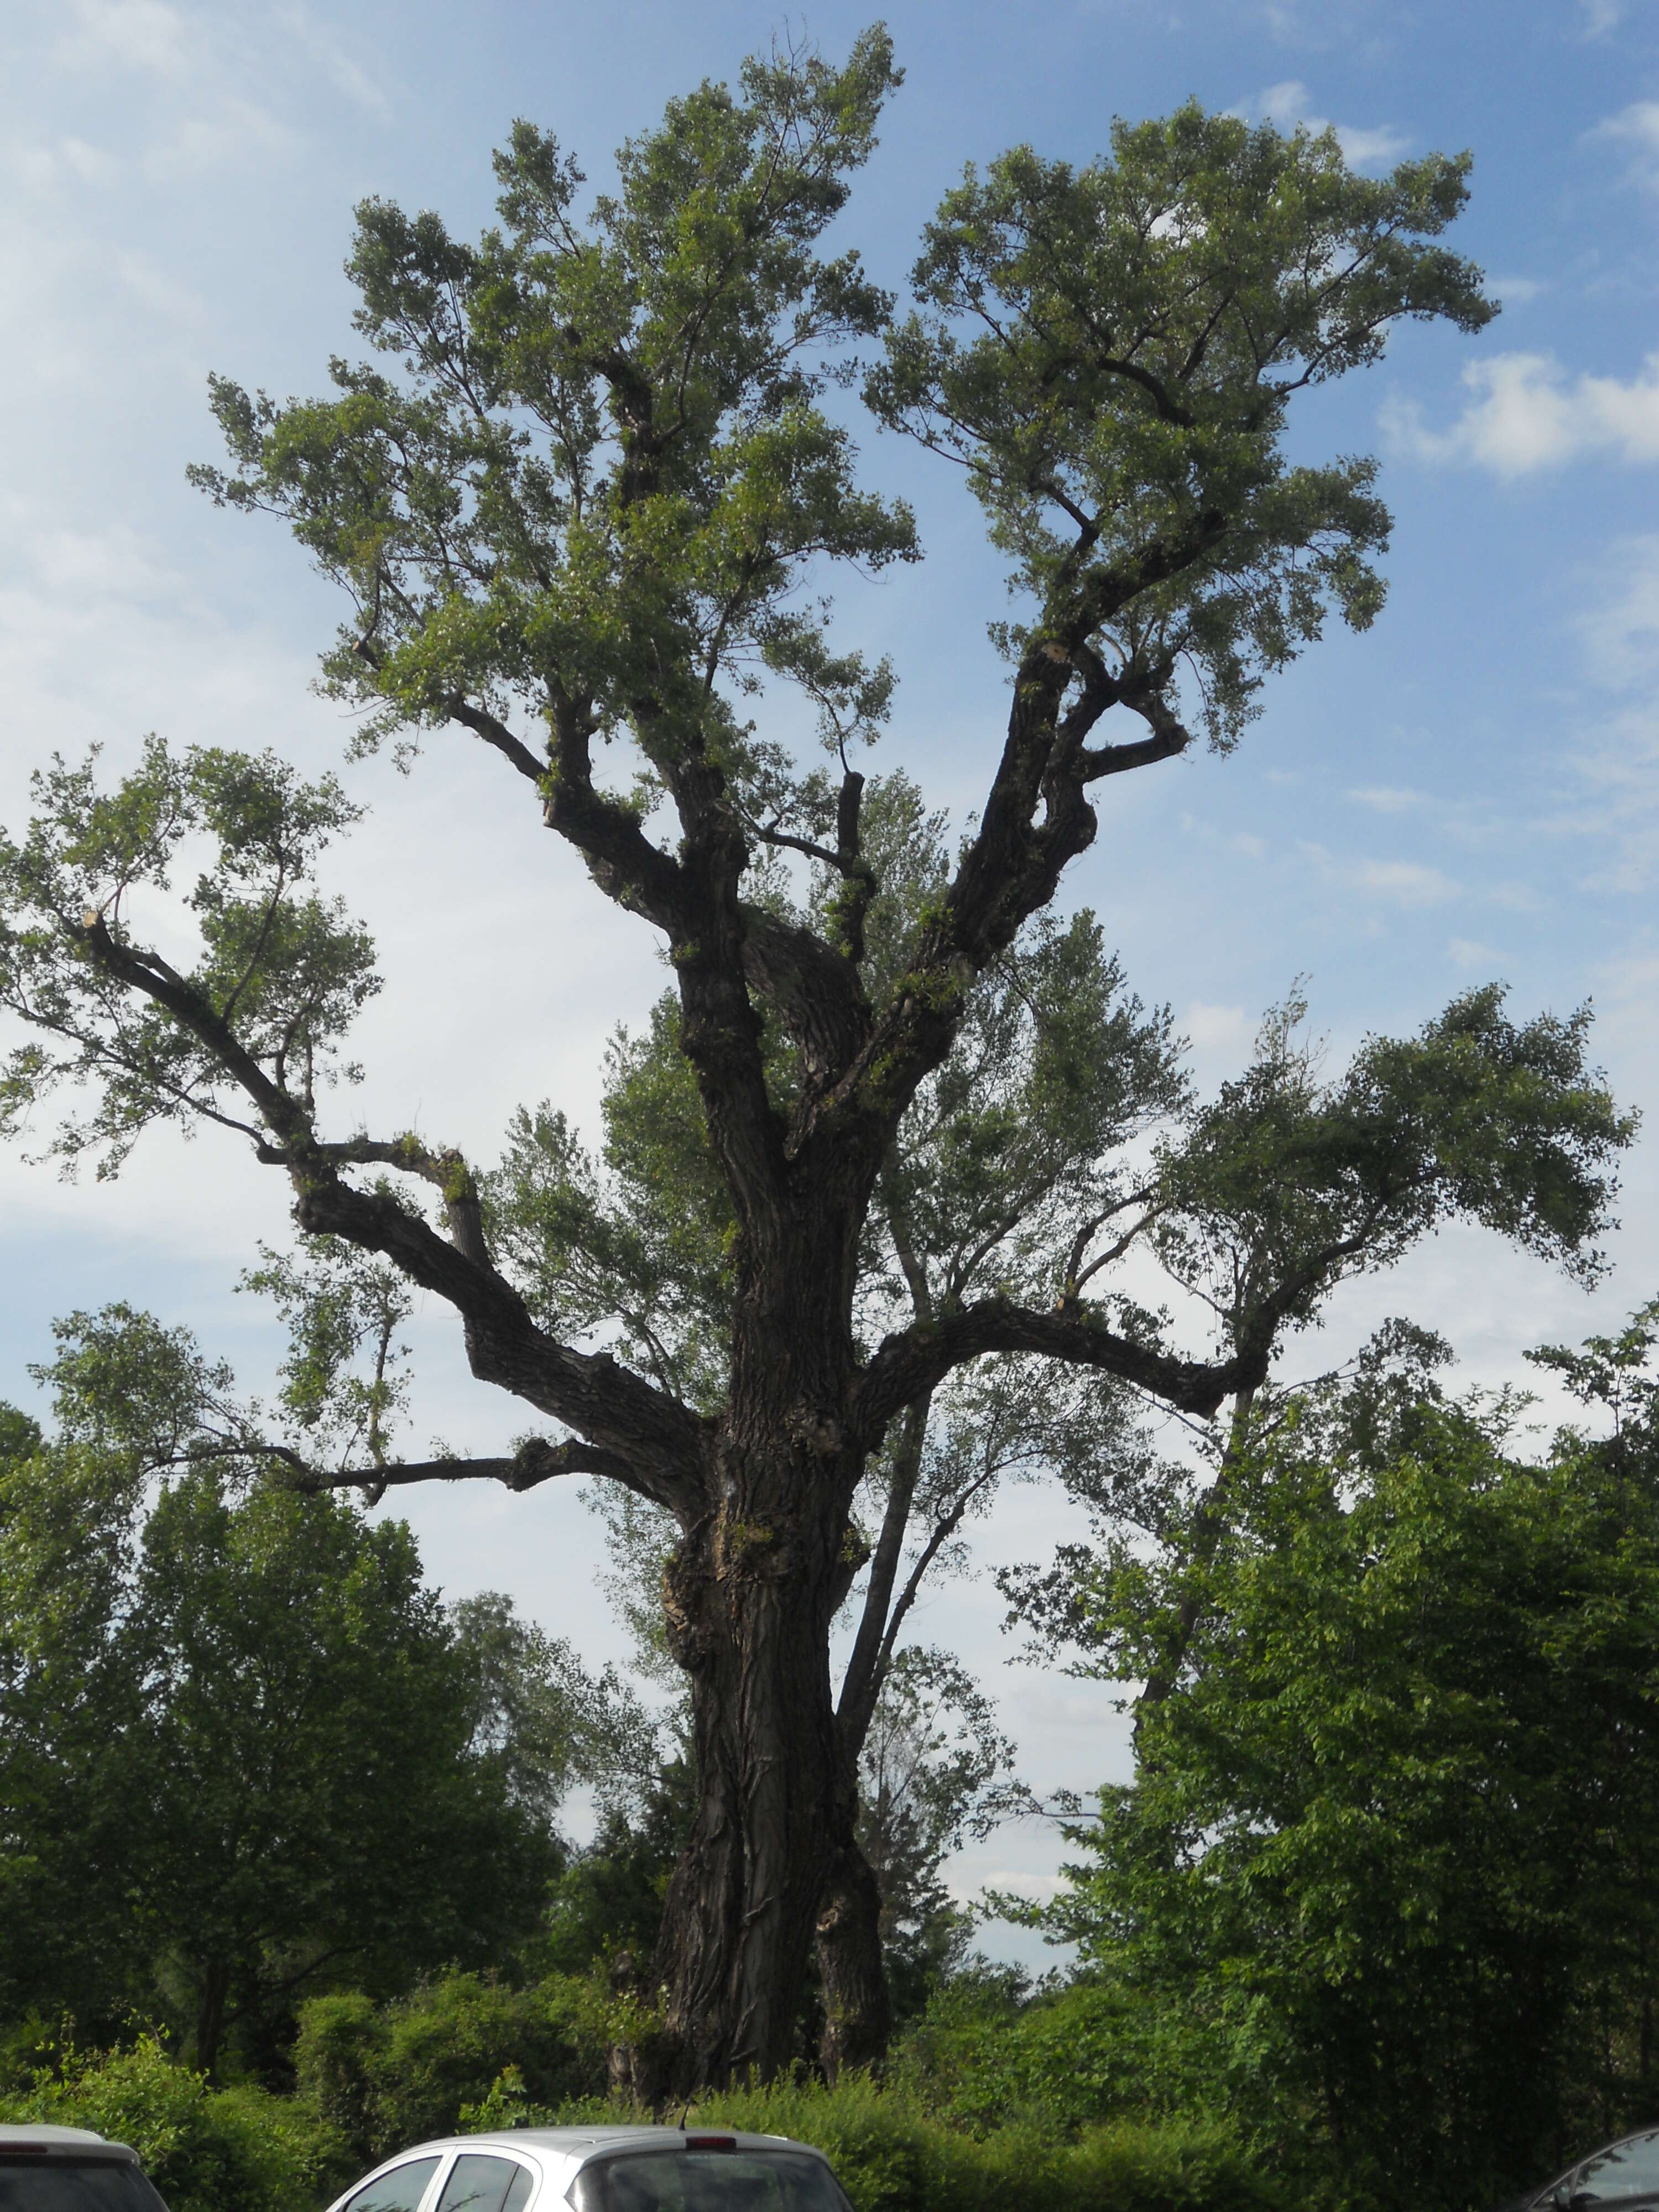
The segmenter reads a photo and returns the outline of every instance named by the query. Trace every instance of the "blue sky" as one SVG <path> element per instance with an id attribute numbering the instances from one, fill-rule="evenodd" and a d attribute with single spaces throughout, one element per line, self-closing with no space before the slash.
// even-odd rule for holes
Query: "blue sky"
<path id="1" fill-rule="evenodd" d="M 1300 975 L 1335 1054 L 1369 1030 L 1414 1026 L 1469 982 L 1506 977 L 1519 1012 L 1595 1000 L 1599 1054 L 1628 1103 L 1653 1103 L 1659 804 L 1659 11 L 1651 0 L 1348 0 L 992 5 L 890 8 L 906 82 L 843 225 L 882 279 L 901 287 L 921 222 L 963 165 L 1018 140 L 1079 160 L 1103 146 L 1110 118 L 1163 112 L 1188 95 L 1255 117 L 1332 121 L 1362 167 L 1433 149 L 1474 150 L 1474 201 L 1455 241 L 1486 268 L 1506 312 L 1479 340 L 1413 329 L 1378 368 L 1311 402 L 1296 433 L 1307 452 L 1377 451 L 1396 524 L 1388 610 L 1365 637 L 1334 636 L 1279 682 L 1237 757 L 1181 762 L 1114 787 L 1066 898 L 1098 909 L 1143 995 L 1172 1001 L 1207 1078 L 1237 1064 L 1261 1012 Z M 701 75 L 724 76 L 782 27 L 839 49 L 866 18 L 840 3 L 787 18 L 746 3 L 186 5 L 185 0 L 12 0 L 0 38 L 0 423 L 1 820 L 21 822 L 31 763 L 100 738 L 118 762 L 153 727 L 179 740 L 282 745 L 315 769 L 338 758 L 343 726 L 306 688 L 336 607 L 280 532 L 216 513 L 185 486 L 185 463 L 216 457 L 203 387 L 210 368 L 283 394 L 319 389 L 328 354 L 353 348 L 343 260 L 353 202 L 368 191 L 440 210 L 464 233 L 490 216 L 489 150 L 520 113 L 551 128 L 601 182 L 611 148 Z M 352 771 L 374 811 L 335 876 L 377 933 L 389 987 L 362 1031 L 370 1123 L 420 1127 L 489 1158 L 512 1106 L 549 1095 L 591 1118 L 605 1034 L 646 1007 L 662 980 L 644 930 L 611 912 L 478 760 L 444 751 L 403 784 L 381 768 Z M 149 1142 L 113 1189 L 1 1160 L 0 1392 L 25 1401 L 54 1313 L 122 1295 L 191 1325 L 260 1382 L 278 1350 L 267 1321 L 231 1289 L 256 1240 L 284 1237 L 283 1191 L 226 1139 Z M 870 433 L 866 471 L 915 502 L 930 557 L 922 569 L 842 592 L 848 636 L 896 657 L 902 687 L 885 752 L 958 810 L 972 805 L 996 746 L 1003 679 L 983 629 L 1002 609 L 1000 571 L 951 472 Z M 1514 1374 L 1522 1346 L 1604 1323 L 1659 1288 L 1659 1179 L 1652 1137 L 1630 1163 L 1612 1279 L 1593 1300 L 1474 1232 L 1443 1236 L 1389 1283 L 1354 1290 L 1332 1319 L 1334 1345 L 1394 1310 L 1443 1328 L 1477 1380 Z M 453 1590 L 494 1584 L 599 1655 L 617 1648 L 592 1583 L 599 1549 L 577 1496 L 547 1490 L 529 1499 L 437 1494 L 411 1505 L 434 1571 Z M 1035 1782 L 1085 1786 L 1122 1768 L 1122 1732 L 1099 1690 L 1012 1669 L 982 1571 L 937 1598 L 922 1632 L 957 1644 L 1000 1695 Z M 444 1316 L 422 1316 L 419 1432 L 487 1449 L 519 1424 L 468 1384 Z M 1027 1492 L 981 1533 L 981 1566 L 1050 1542 L 1064 1516 Z M 960 1871 L 1042 1884 L 1053 1857 L 1046 1838 L 1005 1832 Z"/>

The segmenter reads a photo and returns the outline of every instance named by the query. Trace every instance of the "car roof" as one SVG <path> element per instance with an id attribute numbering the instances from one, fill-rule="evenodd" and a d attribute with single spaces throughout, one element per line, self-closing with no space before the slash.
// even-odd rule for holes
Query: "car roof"
<path id="1" fill-rule="evenodd" d="M 137 2153 L 128 2145 L 108 2139 L 92 2130 L 69 2126 L 44 2124 L 0 2124 L 0 2151 L 33 2148 L 51 2154 L 62 2155 L 96 2149 L 101 2155 L 137 2161 Z"/>
<path id="2" fill-rule="evenodd" d="M 714 2125 L 686 2129 L 638 2124 L 600 2124 L 521 2128 L 445 2137 L 415 2145 L 401 2155 L 483 2146 L 506 2150 L 528 2149 L 581 2165 L 590 2157 L 629 2149 L 694 2148 L 711 2136 L 732 2143 L 740 2150 L 799 2151 L 823 2159 L 825 2155 L 818 2148 L 776 2135 L 751 2133 Z"/>

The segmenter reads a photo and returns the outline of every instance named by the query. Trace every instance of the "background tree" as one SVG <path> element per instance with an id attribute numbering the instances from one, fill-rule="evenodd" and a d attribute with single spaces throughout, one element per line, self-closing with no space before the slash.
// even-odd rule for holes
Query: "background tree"
<path id="1" fill-rule="evenodd" d="M 0 1480 L 0 1873 L 9 1905 L 0 1937 L 0 2000 L 7 2014 L 68 2010 L 92 2033 L 140 2008 L 174 2019 L 197 2063 L 212 2074 L 230 2038 L 242 2063 L 280 2076 L 299 1999 L 343 1980 L 384 1996 L 444 1963 L 495 1964 L 529 1934 L 566 1853 L 553 1820 L 575 1777 L 604 1776 L 645 1720 L 612 1678 L 591 1682 L 569 1652 L 517 1620 L 507 1599 L 488 1595 L 447 1609 L 427 1584 L 404 1524 L 368 1524 L 349 1503 L 250 1478 L 222 1442 L 230 1377 L 204 1366 L 187 1337 L 120 1308 L 60 1323 L 53 1381 L 59 1431 L 50 1445 L 20 1426 Z"/>
<path id="2" fill-rule="evenodd" d="M 1086 1670 L 1127 1680 L 1158 1672 L 1178 1639 L 1183 1657 L 1163 1698 L 1141 1708 L 1136 1783 L 1102 1792 L 1098 1822 L 1071 1831 L 1086 1853 L 1047 1923 L 1080 1943 L 1106 1997 L 1161 2014 L 1182 2096 L 1224 2102 L 1328 2186 L 1376 2200 L 1451 2207 L 1498 2200 L 1623 2129 L 1651 2121 L 1656 2082 L 1651 1966 L 1659 1912 L 1650 1844 L 1659 1799 L 1659 1558 L 1651 1309 L 1620 1337 L 1554 1355 L 1585 1395 L 1624 1404 L 1612 1438 L 1564 1431 L 1540 1464 L 1515 1456 L 1516 1401 L 1447 1404 L 1417 1358 L 1375 1358 L 1353 1379 L 1267 1403 L 1232 1462 L 1233 1510 L 1221 1540 L 1200 1553 L 1182 1534 L 1073 1559 L 1075 1622 Z"/>
<path id="3" fill-rule="evenodd" d="M 377 982 L 365 933 L 314 888 L 317 857 L 356 811 L 332 779 L 308 787 L 277 760 L 152 744 L 137 772 L 105 793 L 90 765 L 46 770 L 34 825 L 0 852 L 0 988 L 35 1036 L 12 1060 L 6 1094 L 17 1116 L 71 1080 L 82 1099 L 53 1142 L 113 1164 L 155 1119 L 216 1119 L 289 1178 L 298 1226 L 380 1256 L 460 1314 L 472 1370 L 557 1425 L 507 1459 L 471 1464 L 518 1486 L 582 1468 L 664 1506 L 684 1532 L 665 1592 L 671 1650 L 690 1679 L 700 1808 L 668 1896 L 659 1959 L 668 2082 L 682 2086 L 786 2060 L 825 1890 L 857 1878 L 855 1790 L 829 1691 L 826 1639 L 859 1556 L 854 1499 L 895 1426 L 960 1367 L 1005 1353 L 1109 1375 L 1201 1419 L 1266 1375 L 1277 1333 L 1351 1255 L 1370 1159 L 1332 1170 L 1331 1237 L 1296 1246 L 1288 1278 L 1259 1282 L 1241 1339 L 1186 1351 L 1139 1308 L 1083 1291 L 1112 1224 L 1075 1224 L 1073 1267 L 1036 1304 L 998 1287 L 865 1341 L 857 1325 L 866 1231 L 908 1110 L 960 1045 L 975 982 L 1015 946 L 1096 833 L 1095 785 L 1240 732 L 1261 684 L 1337 614 L 1361 627 L 1376 612 L 1386 522 L 1368 460 L 1292 465 L 1280 439 L 1296 392 L 1375 360 L 1401 316 L 1486 323 L 1478 273 L 1435 243 L 1463 204 L 1467 162 L 1428 156 L 1377 182 L 1350 174 L 1335 141 L 1201 113 L 1114 131 L 1110 155 L 1078 170 L 1020 149 L 946 195 L 915 270 L 917 312 L 901 322 L 850 253 L 820 255 L 896 76 L 886 37 L 871 32 L 839 68 L 806 53 L 750 62 L 737 90 L 704 84 L 620 154 L 616 191 L 580 205 L 580 173 L 548 137 L 520 123 L 497 161 L 501 227 L 465 246 L 434 216 L 365 203 L 350 264 L 375 365 L 336 364 L 334 397 L 283 407 L 215 381 L 232 469 L 197 474 L 217 499 L 278 514 L 354 603 L 325 678 L 362 712 L 362 747 L 457 728 L 478 739 L 612 900 L 659 931 L 673 965 L 684 1052 L 732 1226 L 721 1259 L 730 1303 L 716 1400 L 539 1320 L 493 1250 L 472 1165 L 409 1133 L 325 1133 L 322 1086 L 345 1075 L 337 1042 Z M 901 914 L 902 963 L 878 971 L 871 923 L 884 888 L 862 842 L 863 781 L 848 756 L 889 712 L 892 673 L 836 648 L 802 591 L 836 559 L 876 567 L 917 555 L 910 516 L 857 486 L 850 435 L 832 410 L 836 344 L 879 342 L 863 392 L 878 420 L 962 465 L 1016 586 L 1006 734 L 975 825 L 938 887 Z M 1622 1125 L 1574 1054 L 1542 1068 L 1496 1009 L 1452 1021 L 1476 1103 L 1419 1123 L 1426 1218 L 1455 1205 L 1570 1255 L 1595 1233 Z M 743 719 L 744 699 L 775 681 L 814 702 L 841 778 L 808 772 Z M 206 859 L 189 901 L 201 953 L 187 973 L 148 944 L 143 917 L 189 841 Z M 311 1472 L 319 1482 L 457 1477 L 465 1462 Z M 775 853 L 836 878 L 818 905 L 763 861 Z M 631 785 L 602 781 L 594 746 L 614 744 Z M 1482 1150 L 1506 1170 L 1460 1180 L 1457 1162 Z"/>
<path id="4" fill-rule="evenodd" d="M 880 1936 L 895 2016 L 901 2023 L 918 2013 L 934 1986 L 966 1960 L 975 1916 L 952 1899 L 942 1879 L 942 1862 L 971 1834 L 984 1837 L 1010 1796 L 1014 1747 L 996 1727 L 994 1705 L 950 1654 L 910 1645 L 898 1653 L 885 1676 L 862 1750 L 859 1844 L 874 1876 L 880 1903 Z"/>

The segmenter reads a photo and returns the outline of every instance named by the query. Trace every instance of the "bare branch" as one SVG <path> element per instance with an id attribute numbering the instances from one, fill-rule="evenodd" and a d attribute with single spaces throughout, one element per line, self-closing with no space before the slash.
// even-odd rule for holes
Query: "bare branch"
<path id="1" fill-rule="evenodd" d="M 266 1451 L 291 1463 L 291 1486 L 311 1493 L 350 1488 L 381 1489 L 430 1481 L 496 1480 L 514 1492 L 525 1492 L 548 1480 L 571 1474 L 586 1474 L 614 1480 L 649 1497 L 655 1494 L 640 1483 L 626 1455 L 574 1439 L 555 1445 L 544 1439 L 530 1439 L 509 1457 L 445 1458 L 420 1462 L 389 1462 L 363 1469 L 322 1470 L 305 1465 L 283 1447 L 265 1447 Z"/>

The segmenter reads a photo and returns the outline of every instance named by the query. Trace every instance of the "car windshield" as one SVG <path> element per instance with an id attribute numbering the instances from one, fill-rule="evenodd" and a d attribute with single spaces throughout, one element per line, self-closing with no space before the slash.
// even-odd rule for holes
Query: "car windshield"
<path id="1" fill-rule="evenodd" d="M 823 2160 L 799 2152 L 675 2150 L 632 2154 L 595 2160 L 580 2168 L 568 2193 L 574 2212 L 848 2212 L 848 2202 Z"/>
<path id="2" fill-rule="evenodd" d="M 125 2160 L 82 2161 L 61 2157 L 0 2157 L 0 2212 L 166 2212 L 162 2199 L 134 2165 Z"/>
<path id="3" fill-rule="evenodd" d="M 1659 2132 L 1650 2132 L 1607 2149 L 1587 2161 L 1572 2183 L 1573 2201 L 1609 2204 L 1628 2197 L 1659 2193 Z"/>

